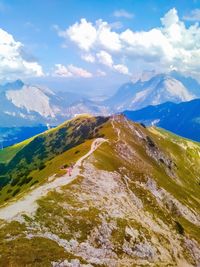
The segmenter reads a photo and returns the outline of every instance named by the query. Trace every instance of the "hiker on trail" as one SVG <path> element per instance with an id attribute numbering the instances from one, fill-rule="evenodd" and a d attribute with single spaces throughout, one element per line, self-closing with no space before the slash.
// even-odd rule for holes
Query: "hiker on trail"
<path id="1" fill-rule="evenodd" d="M 72 175 L 73 165 L 72 163 L 68 169 L 69 176 L 71 176 Z"/>

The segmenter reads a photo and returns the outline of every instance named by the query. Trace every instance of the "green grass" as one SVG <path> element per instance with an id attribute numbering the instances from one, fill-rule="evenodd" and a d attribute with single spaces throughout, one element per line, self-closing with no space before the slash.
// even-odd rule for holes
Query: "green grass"
<path id="1" fill-rule="evenodd" d="M 0 266 L 13 267 L 11 266 L 20 267 L 32 266 L 37 267 L 51 267 L 53 261 L 63 261 L 66 259 L 70 260 L 76 258 L 80 258 L 68 253 L 54 241 L 46 238 L 40 237 L 34 237 L 30 239 L 25 238 L 21 237 L 17 237 L 16 239 L 9 241 L 0 242 L 1 243 L 0 250 L 1 255 L 0 260 Z"/>
<path id="2" fill-rule="evenodd" d="M 63 166 L 73 164 L 90 149 L 92 139 L 100 135 L 98 128 L 106 122 L 108 118 L 85 116 L 79 116 L 62 124 L 56 128 L 47 131 L 19 144 L 2 151 L 4 160 L 7 159 L 4 165 L 0 164 L 0 185 L 2 188 L 0 192 L 0 204 L 11 199 L 28 190 L 33 184 L 38 186 L 48 178 L 53 175 L 60 176 L 64 174 L 64 170 L 60 170 Z"/>
<path id="3" fill-rule="evenodd" d="M 126 168 L 125 174 L 133 181 L 129 186 L 136 196 L 143 200 L 144 208 L 149 212 L 175 228 L 174 223 L 174 219 L 180 220 L 181 224 L 184 228 L 186 233 L 199 240 L 200 240 L 199 228 L 187 220 L 182 217 L 177 218 L 159 206 L 152 194 L 144 189 L 135 186 L 135 182 L 145 182 L 148 176 L 149 176 L 156 180 L 158 187 L 162 187 L 180 202 L 187 207 L 194 209 L 200 214 L 200 201 L 199 197 L 200 193 L 200 187 L 198 183 L 200 168 L 200 150 L 199 143 L 182 138 L 160 129 L 144 129 L 139 124 L 135 124 L 135 127 L 142 131 L 145 135 L 150 137 L 158 148 L 164 153 L 166 157 L 171 158 L 178 167 L 173 170 L 177 176 L 177 179 L 169 175 L 162 164 L 156 161 L 147 154 L 145 146 L 146 146 L 145 140 L 136 143 L 133 137 L 133 133 L 128 131 L 123 125 L 118 124 L 121 130 L 121 134 L 124 138 L 125 142 L 134 150 L 136 156 L 133 156 L 134 164 L 129 163 L 113 150 L 114 143 L 105 143 L 94 153 L 96 161 L 94 163 L 97 168 L 109 171 L 119 170 L 122 166 Z M 186 151 L 179 145 L 184 143 L 189 146 Z M 112 140 L 115 140 L 112 135 L 112 129 L 107 128 L 107 132 L 112 136 Z M 136 157 L 140 157 L 140 161 L 135 161 Z"/>
<path id="4" fill-rule="evenodd" d="M 0 150 L 0 163 L 6 163 L 10 161 L 20 150 L 30 142 L 34 138 L 29 138 L 31 139 L 28 139 L 24 141 L 19 143 L 12 146 L 7 147 L 2 150 Z"/>
<path id="5" fill-rule="evenodd" d="M 72 239 L 79 233 L 77 237 L 77 241 L 83 242 L 87 237 L 90 233 L 93 228 L 98 226 L 101 221 L 99 215 L 99 210 L 95 206 L 91 205 L 93 203 L 85 202 L 83 207 L 83 202 L 79 200 L 79 196 L 81 193 L 81 188 L 79 190 L 79 186 L 81 187 L 82 177 L 78 177 L 73 182 L 63 188 L 63 192 L 59 193 L 55 191 L 50 192 L 47 196 L 43 198 L 38 201 L 39 207 L 36 214 L 36 220 L 40 222 L 44 227 L 49 229 L 49 231 L 56 233 L 60 237 L 68 240 Z M 66 208 L 62 208 L 64 204 Z"/>
<path id="6" fill-rule="evenodd" d="M 28 183 L 11 185 L 6 185 L 1 191 L 0 200 L 2 204 L 8 197 L 16 199 L 27 193 L 33 183 L 38 180 L 37 187 L 53 175 L 60 176 L 64 174 L 63 166 L 67 166 L 74 163 L 89 151 L 92 141 L 99 136 L 104 136 L 109 141 L 103 143 L 93 154 L 92 160 L 94 165 L 97 169 L 112 172 L 117 172 L 121 177 L 118 182 L 121 187 L 127 194 L 131 192 L 142 201 L 144 215 L 152 218 L 152 223 L 160 221 L 167 225 L 174 236 L 177 234 L 177 242 L 183 242 L 184 236 L 193 238 L 200 242 L 200 235 L 199 228 L 191 222 L 169 209 L 166 204 L 160 205 L 152 193 L 141 185 L 147 182 L 148 177 L 156 181 L 158 188 L 162 187 L 184 205 L 199 212 L 199 204 L 200 186 L 198 182 L 200 170 L 200 148 L 198 144 L 171 134 L 161 129 L 144 128 L 138 124 L 134 124 L 135 129 L 143 133 L 144 138 L 138 138 L 134 130 L 127 127 L 124 121 L 114 123 L 121 130 L 121 142 L 116 143 L 118 135 L 114 132 L 110 121 L 98 123 L 95 118 L 82 116 L 70 121 L 42 135 L 39 145 L 34 148 L 37 152 L 33 158 L 29 174 L 24 178 L 33 177 Z M 75 258 L 72 254 L 66 253 L 56 242 L 43 238 L 35 237 L 28 240 L 25 235 L 27 229 L 34 229 L 34 223 L 39 224 L 40 228 L 53 233 L 67 240 L 76 239 L 80 242 L 86 241 L 93 231 L 102 225 L 102 216 L 108 222 L 116 223 L 110 237 L 114 250 L 120 259 L 124 257 L 123 246 L 124 241 L 131 242 L 131 237 L 126 232 L 126 227 L 132 228 L 139 231 L 139 238 L 132 243 L 132 248 L 136 242 L 151 241 L 152 236 L 158 239 L 160 245 L 170 249 L 168 237 L 149 228 L 144 227 L 145 223 L 140 220 L 140 215 L 136 218 L 134 213 L 125 208 L 124 213 L 121 217 L 110 217 L 109 208 L 104 206 L 106 196 L 103 192 L 95 193 L 98 188 L 93 181 L 80 175 L 75 180 L 58 191 L 52 191 L 38 201 L 39 208 L 36 213 L 35 217 L 24 216 L 25 224 L 14 222 L 0 228 L 0 255 L 4 255 L 0 259 L 0 266 L 34 266 L 50 266 L 50 261 Z M 155 152 L 172 160 L 174 164 L 171 173 L 166 163 L 159 160 L 149 154 L 150 149 Z M 20 166 L 26 166 L 25 156 L 20 154 L 20 160 L 16 168 L 11 169 L 18 178 Z M 131 148 L 132 152 L 127 157 L 123 157 L 123 151 L 118 150 L 120 145 L 125 151 Z M 93 244 L 97 248 L 103 244 L 96 237 Z M 39 167 L 38 163 L 42 163 L 44 168 L 33 168 L 34 164 Z M 22 149 L 17 153 L 28 152 Z M 182 144 L 188 147 L 183 150 Z M 8 232 L 13 239 L 7 237 Z M 81 133 L 85 137 L 80 139 Z M 149 146 L 149 139 L 153 143 Z M 21 178 L 20 182 L 27 181 Z M 76 130 L 78 126 L 81 131 Z M 41 150 L 41 146 L 46 150 Z M 120 195 L 118 200 L 120 205 Z M 97 130 L 94 132 L 95 126 Z"/>

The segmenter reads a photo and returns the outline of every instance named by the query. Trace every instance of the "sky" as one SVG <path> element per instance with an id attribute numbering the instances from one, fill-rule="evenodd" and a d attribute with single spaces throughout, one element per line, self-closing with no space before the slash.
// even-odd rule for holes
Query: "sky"
<path id="1" fill-rule="evenodd" d="M 42 84 L 55 89 L 72 91 L 95 95 L 111 94 L 121 84 L 130 80 L 136 80 L 145 73 L 167 73 L 173 70 L 180 72 L 183 76 L 189 76 L 200 81 L 200 0 L 107 0 L 31 0 L 27 1 L 21 0 L 0 0 L 0 83 L 20 79 L 32 83 Z"/>

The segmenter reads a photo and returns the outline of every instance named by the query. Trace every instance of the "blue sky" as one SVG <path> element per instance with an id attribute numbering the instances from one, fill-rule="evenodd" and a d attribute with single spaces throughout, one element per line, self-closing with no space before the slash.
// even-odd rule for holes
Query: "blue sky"
<path id="1" fill-rule="evenodd" d="M 181 0 L 177 1 L 167 0 L 152 0 L 148 1 L 140 0 L 100 0 L 45 0 L 41 1 L 33 0 L 26 1 L 22 0 L 0 0 L 0 28 L 13 37 L 14 42 L 20 42 L 21 46 L 18 60 L 37 63 L 32 67 L 26 64 L 15 71 L 10 71 L 7 65 L 0 66 L 0 80 L 20 78 L 30 81 L 34 81 L 60 88 L 66 86 L 70 90 L 79 90 L 81 84 L 81 90 L 95 90 L 99 93 L 110 90 L 141 72 L 145 70 L 153 70 L 158 66 L 163 71 L 169 71 L 169 68 L 173 68 L 185 75 L 195 78 L 199 70 L 197 64 L 188 60 L 200 51 L 198 46 L 194 49 L 196 41 L 200 39 L 200 31 L 198 25 L 193 29 L 188 30 L 190 26 L 200 21 L 200 0 Z M 79 27 L 83 31 L 87 31 L 91 25 L 96 31 L 97 38 L 89 46 L 77 39 Z M 176 34 L 174 29 L 179 27 L 182 35 L 194 38 L 193 43 L 182 46 L 172 43 L 170 33 Z M 184 62 L 188 67 L 183 69 L 177 55 L 179 51 L 183 51 Z M 160 46 L 156 47 L 155 43 L 148 43 L 145 38 L 155 38 L 160 38 Z M 159 32 L 147 35 L 141 34 L 162 27 L 161 34 Z M 108 27 L 110 28 L 108 35 L 110 42 L 108 46 L 102 38 L 107 38 L 106 32 Z M 116 38 L 120 38 L 120 48 L 112 49 L 115 45 Z M 172 11 L 165 20 L 165 25 L 160 21 L 171 9 Z M 102 34 L 101 40 L 97 40 L 101 34 L 99 27 L 104 28 L 106 34 Z M 173 60 L 162 53 L 169 53 L 173 53 Z M 74 35 L 75 40 L 68 35 Z M 164 39 L 170 43 L 170 48 Z M 109 35 L 110 31 L 116 35 Z M 134 37 L 133 33 L 140 33 Z M 179 41 L 183 42 L 183 36 Z M 135 51 L 139 50 L 139 56 Z M 86 20 L 81 22 L 82 17 Z M 172 20 L 171 25 L 167 23 Z M 172 45 L 174 51 L 170 50 Z M 177 15 L 179 20 L 175 20 Z M 73 26 L 77 23 L 77 28 Z M 132 45 L 133 41 L 137 44 Z M 161 55 L 158 53 L 162 50 Z M 141 58 L 144 53 L 144 58 Z"/>

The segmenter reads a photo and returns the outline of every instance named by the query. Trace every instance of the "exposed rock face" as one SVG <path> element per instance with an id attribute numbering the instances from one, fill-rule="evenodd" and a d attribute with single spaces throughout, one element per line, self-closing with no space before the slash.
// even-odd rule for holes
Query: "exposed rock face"
<path id="1" fill-rule="evenodd" d="M 156 105 L 170 101 L 177 103 L 191 100 L 197 97 L 189 91 L 181 82 L 174 78 L 167 75 L 162 74 L 158 74 L 145 81 L 139 80 L 136 82 L 130 82 L 125 84 L 121 86 L 114 96 L 113 96 L 105 102 L 109 106 L 116 112 L 117 111 L 119 112 L 125 110 L 137 110 L 150 105 Z"/>

